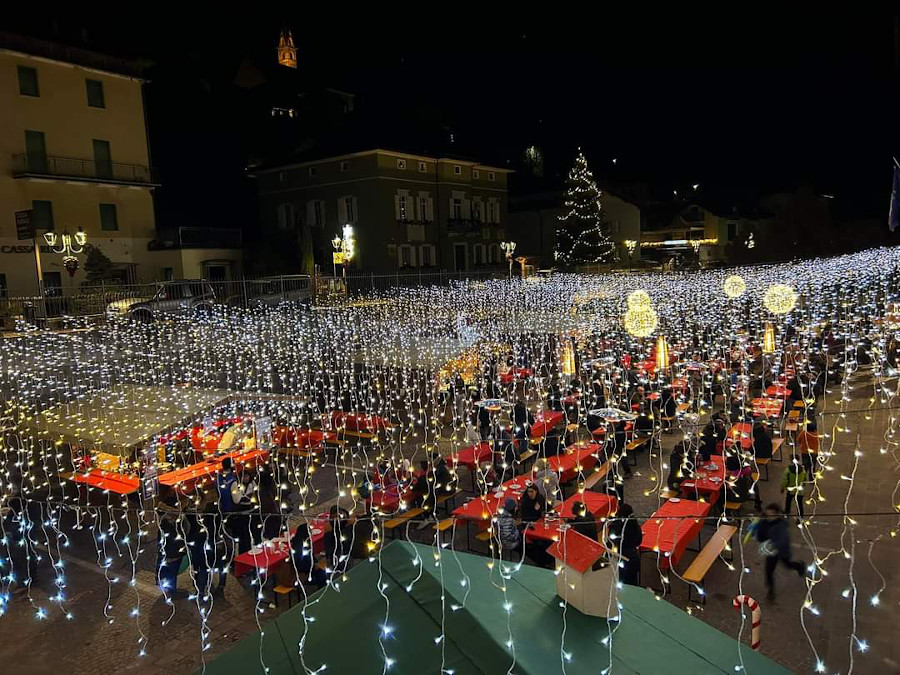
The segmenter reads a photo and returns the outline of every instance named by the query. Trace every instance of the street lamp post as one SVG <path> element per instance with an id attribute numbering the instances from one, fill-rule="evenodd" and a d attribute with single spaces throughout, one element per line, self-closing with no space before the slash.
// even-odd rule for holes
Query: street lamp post
<path id="1" fill-rule="evenodd" d="M 500 247 L 504 252 L 508 261 L 509 269 L 509 279 L 511 280 L 512 276 L 513 256 L 516 246 L 516 242 L 512 241 L 505 241 L 500 243 Z"/>
<path id="2" fill-rule="evenodd" d="M 55 253 L 63 255 L 63 265 L 72 277 L 79 267 L 78 258 L 74 255 L 84 251 L 84 247 L 87 241 L 87 236 L 80 227 L 74 236 L 65 231 L 61 236 L 52 231 L 45 232 L 43 236 L 47 244 L 51 249 Z"/>
<path id="3" fill-rule="evenodd" d="M 343 227 L 342 236 L 336 234 L 331 243 L 336 252 L 333 257 L 334 275 L 336 277 L 336 264 L 340 261 L 343 267 L 343 276 L 346 281 L 347 269 L 355 254 L 355 240 L 352 226 L 348 224 Z"/>
<path id="4" fill-rule="evenodd" d="M 632 268 L 632 262 L 633 254 L 637 246 L 637 241 L 631 239 L 623 241 L 627 249 L 629 260 L 629 270 L 633 269 Z"/>

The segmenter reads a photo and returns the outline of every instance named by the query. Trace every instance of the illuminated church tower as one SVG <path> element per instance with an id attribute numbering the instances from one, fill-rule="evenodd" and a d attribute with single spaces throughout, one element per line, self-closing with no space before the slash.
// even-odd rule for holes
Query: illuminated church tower
<path id="1" fill-rule="evenodd" d="M 290 29 L 283 29 L 280 34 L 277 50 L 278 60 L 279 65 L 286 66 L 292 68 L 297 68 L 297 50 L 294 43 Z"/>

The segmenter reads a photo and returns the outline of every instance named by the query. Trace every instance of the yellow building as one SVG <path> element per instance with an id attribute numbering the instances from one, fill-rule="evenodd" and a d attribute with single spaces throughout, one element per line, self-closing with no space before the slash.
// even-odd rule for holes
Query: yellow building
<path id="1" fill-rule="evenodd" d="M 240 233 L 229 230 L 210 231 L 202 227 L 180 227 L 161 237 L 156 230 L 152 190 L 159 186 L 151 166 L 139 63 L 18 35 L 0 32 L 0 168 L 0 295 L 35 295 L 38 289 L 33 241 L 17 239 L 16 212 L 30 210 L 40 248 L 44 286 L 48 294 L 71 293 L 84 282 L 86 251 L 77 255 L 81 268 L 71 276 L 62 264 L 63 256 L 52 252 L 43 240 L 45 230 L 74 234 L 80 227 L 87 234 L 87 247 L 96 246 L 114 263 L 119 281 L 129 283 L 207 276 L 222 279 L 237 277 L 240 265 Z"/>

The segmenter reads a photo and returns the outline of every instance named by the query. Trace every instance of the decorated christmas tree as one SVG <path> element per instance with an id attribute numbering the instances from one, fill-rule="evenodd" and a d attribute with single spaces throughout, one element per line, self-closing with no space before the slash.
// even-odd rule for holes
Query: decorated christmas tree
<path id="1" fill-rule="evenodd" d="M 569 174 L 567 182 L 568 187 L 564 205 L 565 212 L 560 218 L 560 225 L 557 229 L 555 257 L 557 264 L 567 267 L 611 261 L 615 259 L 616 251 L 614 243 L 606 234 L 605 216 L 601 202 L 602 194 L 594 181 L 584 156 L 579 149 L 574 166 Z"/>

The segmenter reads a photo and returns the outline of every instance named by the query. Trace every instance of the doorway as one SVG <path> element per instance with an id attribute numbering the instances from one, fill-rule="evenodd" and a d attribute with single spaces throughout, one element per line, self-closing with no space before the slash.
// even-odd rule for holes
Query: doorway
<path id="1" fill-rule="evenodd" d="M 454 271 L 459 272 L 463 272 L 467 271 L 467 244 L 465 243 L 458 242 L 454 244 Z"/>

